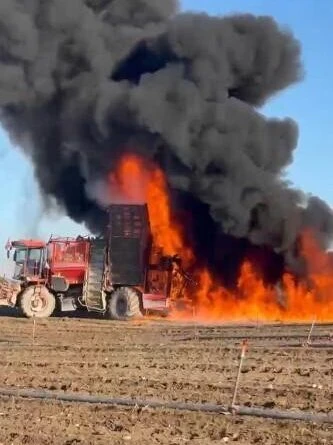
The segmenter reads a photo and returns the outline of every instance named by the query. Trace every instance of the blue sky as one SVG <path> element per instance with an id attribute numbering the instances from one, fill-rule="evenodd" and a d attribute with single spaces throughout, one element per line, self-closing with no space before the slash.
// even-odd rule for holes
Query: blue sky
<path id="1" fill-rule="evenodd" d="M 332 56 L 333 36 L 332 26 L 333 20 L 333 0 L 182 0 L 183 10 L 205 11 L 211 14 L 223 15 L 235 12 L 249 12 L 262 15 L 271 15 L 280 23 L 289 27 L 302 43 L 306 77 L 303 82 L 282 93 L 267 104 L 263 110 L 266 115 L 278 117 L 290 116 L 298 122 L 300 129 L 299 144 L 293 165 L 289 169 L 289 177 L 292 182 L 303 190 L 320 196 L 333 206 L 333 128 L 333 60 Z M 0 273 L 6 271 L 3 246 L 8 238 L 36 236 L 47 238 L 51 233 L 61 235 L 74 235 L 84 232 L 84 228 L 80 227 L 58 214 L 44 215 L 38 196 L 38 189 L 34 181 L 32 167 L 18 149 L 12 146 L 6 134 L 0 129 Z"/>

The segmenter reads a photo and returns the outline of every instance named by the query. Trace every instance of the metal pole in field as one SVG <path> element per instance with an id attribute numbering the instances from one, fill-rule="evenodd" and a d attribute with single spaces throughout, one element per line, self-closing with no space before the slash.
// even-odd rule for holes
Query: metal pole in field
<path id="1" fill-rule="evenodd" d="M 194 338 L 195 340 L 199 340 L 199 335 L 197 323 L 197 318 L 196 320 L 197 314 L 197 309 L 195 304 L 193 302 L 192 309 L 192 316 L 194 324 Z"/>
<path id="2" fill-rule="evenodd" d="M 248 345 L 248 341 L 247 340 L 243 340 L 242 345 L 240 360 L 237 376 L 235 384 L 232 402 L 231 407 L 234 408 L 235 406 L 239 386 L 241 373 L 243 364 L 245 357 Z"/>
<path id="3" fill-rule="evenodd" d="M 35 315 L 33 315 L 33 322 L 32 337 L 32 342 L 33 348 L 35 344 L 35 340 L 36 326 L 36 322 Z"/>
<path id="4" fill-rule="evenodd" d="M 311 337 L 315 324 L 316 320 L 316 316 L 313 321 L 309 331 L 308 338 L 307 338 L 305 346 L 309 346 L 311 343 Z"/>

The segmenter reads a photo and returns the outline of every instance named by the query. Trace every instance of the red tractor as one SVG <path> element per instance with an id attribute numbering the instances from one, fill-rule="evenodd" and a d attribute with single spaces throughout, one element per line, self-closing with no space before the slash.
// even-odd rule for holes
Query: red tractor
<path id="1" fill-rule="evenodd" d="M 104 235 L 99 238 L 52 238 L 46 243 L 39 240 L 23 240 L 15 241 L 7 245 L 8 250 L 14 250 L 15 269 L 13 280 L 0 279 L 0 305 L 19 307 L 26 317 L 50 317 L 56 308 L 62 312 L 85 308 L 89 311 L 107 314 L 111 319 L 124 320 L 131 319 L 149 311 L 157 311 L 163 314 L 168 312 L 171 295 L 182 291 L 188 278 L 182 271 L 179 257 L 163 256 L 160 249 L 152 244 L 147 205 L 111 205 L 108 211 L 109 223 Z"/>

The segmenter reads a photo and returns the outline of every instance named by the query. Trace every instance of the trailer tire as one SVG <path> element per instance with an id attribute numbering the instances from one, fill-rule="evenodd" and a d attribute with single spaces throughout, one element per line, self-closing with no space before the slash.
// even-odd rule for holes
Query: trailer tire
<path id="1" fill-rule="evenodd" d="M 19 303 L 19 307 L 23 314 L 28 318 L 46 318 L 51 316 L 54 311 L 56 306 L 56 302 L 55 297 L 45 286 L 31 286 L 26 289 L 23 292 L 20 296 Z"/>
<path id="2" fill-rule="evenodd" d="M 110 319 L 115 320 L 121 321 L 125 321 L 136 318 L 142 317 L 142 313 L 140 307 L 140 297 L 137 291 L 131 288 L 127 287 L 120 287 L 112 293 L 108 303 L 108 315 Z"/>

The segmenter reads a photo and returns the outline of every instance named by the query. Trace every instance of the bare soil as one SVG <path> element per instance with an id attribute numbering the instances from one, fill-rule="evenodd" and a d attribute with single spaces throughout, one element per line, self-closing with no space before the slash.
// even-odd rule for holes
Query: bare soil
<path id="1" fill-rule="evenodd" d="M 249 346 L 241 378 L 237 404 L 280 409 L 297 409 L 333 413 L 332 378 L 333 348 L 330 338 L 333 326 L 315 326 L 312 340 L 319 347 L 305 348 L 301 346 L 307 339 L 310 326 L 209 326 L 150 320 L 131 323 L 116 323 L 101 319 L 53 318 L 36 322 L 33 342 L 33 321 L 15 317 L 1 317 L 0 352 L 0 387 L 40 388 L 51 390 L 170 401 L 231 404 L 242 339 L 249 338 Z M 279 421 L 211 414 L 144 409 L 127 409 L 107 406 L 30 400 L 15 398 L 0 398 L 0 444 L 181 444 L 185 443 L 203 445 L 222 443 L 280 445 L 333 444 L 333 427 L 292 421 Z"/>

